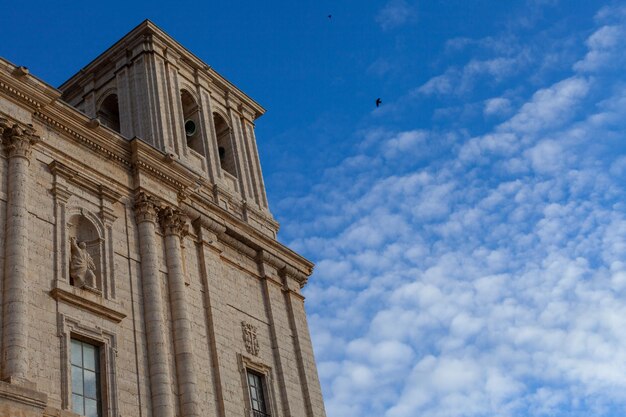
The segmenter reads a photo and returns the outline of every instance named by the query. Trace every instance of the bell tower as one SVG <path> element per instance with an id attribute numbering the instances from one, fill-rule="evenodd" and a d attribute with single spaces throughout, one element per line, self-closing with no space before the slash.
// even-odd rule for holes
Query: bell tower
<path id="1" fill-rule="evenodd" d="M 114 130 L 129 140 L 136 137 L 160 151 L 170 160 L 181 164 L 198 175 L 199 183 L 209 188 L 213 198 L 217 204 L 274 237 L 278 228 L 269 211 L 254 132 L 254 122 L 265 112 L 262 107 L 147 19 L 94 60 L 60 87 L 64 100 L 92 118 L 92 126 Z"/>

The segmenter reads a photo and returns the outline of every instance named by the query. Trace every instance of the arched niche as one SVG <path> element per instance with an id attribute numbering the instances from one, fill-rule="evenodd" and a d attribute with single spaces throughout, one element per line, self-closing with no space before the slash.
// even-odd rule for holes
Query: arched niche
<path id="1" fill-rule="evenodd" d="M 102 291 L 103 285 L 103 281 L 104 243 L 104 228 L 100 220 L 94 214 L 84 211 L 70 210 L 70 216 L 67 224 L 68 250 L 67 252 L 69 256 L 68 264 L 69 268 L 68 273 L 70 285 L 95 290 Z M 73 261 L 73 243 L 79 248 L 74 250 L 85 250 L 93 262 L 93 268 L 89 267 L 87 269 L 93 271 L 93 280 L 88 279 L 84 282 L 76 282 L 73 276 L 75 269 Z M 84 260 L 85 255 L 81 256 Z M 84 248 L 80 247 L 84 244 Z"/>
<path id="2" fill-rule="evenodd" d="M 181 103 L 183 111 L 184 129 L 187 146 L 204 157 L 205 153 L 200 126 L 199 107 L 193 95 L 187 89 L 181 89 Z"/>
<path id="3" fill-rule="evenodd" d="M 213 114 L 213 118 L 216 135 L 220 165 L 223 170 L 235 177 L 237 177 L 237 173 L 235 161 L 235 156 L 232 133 L 232 129 L 225 119 L 219 113 L 215 112 Z"/>
<path id="4" fill-rule="evenodd" d="M 120 116 L 119 111 L 118 98 L 115 93 L 109 93 L 99 104 L 96 116 L 102 124 L 119 133 L 120 131 Z"/>

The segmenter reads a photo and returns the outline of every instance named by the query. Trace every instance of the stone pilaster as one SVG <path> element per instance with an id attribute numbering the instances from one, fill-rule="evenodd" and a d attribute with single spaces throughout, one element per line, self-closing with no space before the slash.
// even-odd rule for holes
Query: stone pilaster
<path id="1" fill-rule="evenodd" d="M 199 417 L 199 406 L 198 402 L 196 369 L 194 365 L 192 343 L 192 334 L 185 294 L 185 281 L 181 245 L 181 238 L 187 234 L 188 228 L 185 215 L 180 211 L 169 206 L 159 211 L 159 217 L 165 236 L 165 246 L 169 288 L 170 302 L 174 340 L 175 359 L 182 417 Z"/>
<path id="2" fill-rule="evenodd" d="M 4 120 L 0 120 L 1 136 L 9 158 L 8 167 L 8 188 L 6 218 L 5 265 L 3 295 L 3 348 L 2 375 L 4 380 L 21 385 L 33 385 L 28 382 L 29 375 L 28 342 L 28 286 L 28 222 L 29 218 L 28 211 L 29 169 L 32 147 L 39 139 L 31 127 L 23 127 L 16 124 L 10 125 Z"/>
<path id="3" fill-rule="evenodd" d="M 308 280 L 307 276 L 300 271 L 286 264 L 280 271 L 283 283 L 283 290 L 291 331 L 293 338 L 299 376 L 307 417 L 325 417 L 324 406 L 320 384 L 315 363 L 313 349 L 304 308 L 304 298 L 300 292 L 300 287 Z"/>
<path id="4" fill-rule="evenodd" d="M 221 224 L 206 216 L 200 216 L 193 223 L 196 230 L 200 246 L 199 255 L 202 283 L 204 291 L 207 333 L 213 380 L 213 391 L 216 408 L 216 417 L 222 417 L 232 414 L 227 413 L 225 397 L 227 394 L 224 389 L 223 376 L 228 374 L 227 367 L 220 356 L 220 346 L 227 343 L 229 339 L 225 334 L 216 330 L 216 326 L 226 321 L 221 304 L 224 300 L 219 297 L 218 279 L 215 272 L 220 260 L 220 255 L 223 250 L 223 246 L 219 241 L 219 236 L 226 232 L 226 228 Z"/>
<path id="5" fill-rule="evenodd" d="M 135 205 L 135 214 L 138 227 L 140 248 L 144 313 L 148 353 L 148 359 L 152 405 L 152 415 L 156 417 L 175 417 L 171 387 L 172 381 L 169 369 L 166 330 L 163 313 L 163 307 L 158 265 L 159 261 L 156 245 L 157 204 L 153 198 L 142 191 L 137 195 Z"/>

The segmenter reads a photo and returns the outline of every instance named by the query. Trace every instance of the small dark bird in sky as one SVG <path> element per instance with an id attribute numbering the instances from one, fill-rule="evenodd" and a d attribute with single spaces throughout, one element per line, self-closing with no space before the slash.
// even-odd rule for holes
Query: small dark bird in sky
<path id="1" fill-rule="evenodd" d="M 332 15 L 330 14 L 326 17 L 328 17 L 328 19 L 332 19 Z"/>
<path id="2" fill-rule="evenodd" d="M 375 103 L 377 108 L 378 107 L 380 106 L 381 103 L 382 105 L 382 100 L 379 98 L 377 98 Z"/>

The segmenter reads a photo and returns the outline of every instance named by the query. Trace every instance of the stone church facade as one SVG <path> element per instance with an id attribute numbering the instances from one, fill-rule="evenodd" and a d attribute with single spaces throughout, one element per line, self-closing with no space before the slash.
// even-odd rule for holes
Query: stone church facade
<path id="1" fill-rule="evenodd" d="M 263 114 L 263 108 L 149 21 L 145 21 L 57 89 L 37 79 L 25 69 L 0 58 L 0 207 L 1 347 L 0 416 L 38 417 L 65 416 L 140 417 L 324 417 L 325 413 L 301 292 L 314 265 L 275 240 L 278 226 L 269 211 L 254 133 L 254 120 Z"/>

